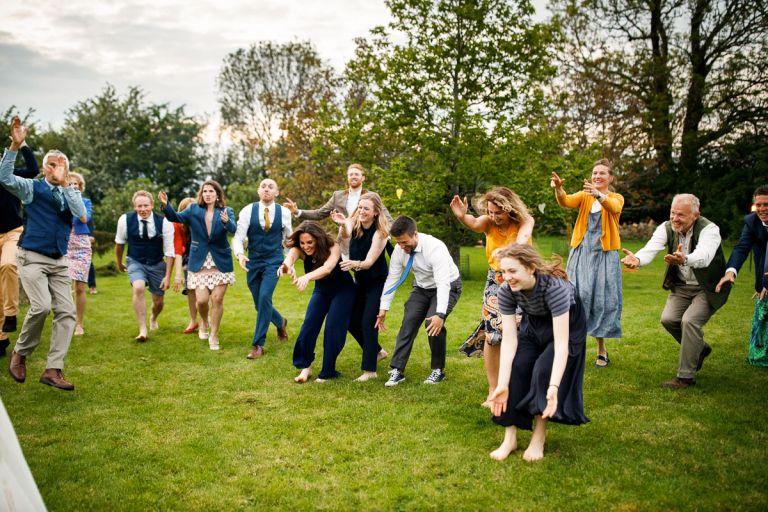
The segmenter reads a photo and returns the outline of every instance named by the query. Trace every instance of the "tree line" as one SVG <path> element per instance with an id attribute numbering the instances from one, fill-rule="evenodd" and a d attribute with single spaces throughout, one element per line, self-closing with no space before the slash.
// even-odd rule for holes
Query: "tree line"
<path id="1" fill-rule="evenodd" d="M 473 196 L 497 184 L 514 189 L 532 209 L 539 232 L 563 232 L 571 225 L 573 212 L 557 208 L 547 179 L 553 170 L 566 179 L 566 190 L 578 190 L 593 161 L 604 156 L 615 162 L 616 190 L 627 197 L 622 221 L 665 220 L 672 194 L 689 191 L 701 197 L 703 214 L 718 222 L 724 235 L 733 237 L 751 202 L 751 191 L 768 177 L 768 74 L 768 17 L 764 0 L 551 0 L 549 20 L 535 22 L 533 5 L 527 0 L 386 0 L 392 20 L 354 41 L 355 53 L 342 71 L 333 70 L 309 41 L 259 41 L 226 55 L 217 78 L 220 142 L 206 144 L 200 136 L 210 123 L 186 113 L 185 108 L 147 102 L 142 89 L 132 86 L 123 96 L 109 84 L 100 94 L 77 103 L 68 111 L 62 129 L 35 129 L 29 138 L 42 150 L 61 148 L 86 177 L 98 228 L 112 230 L 119 214 L 129 208 L 130 192 L 139 186 L 166 191 L 176 200 L 193 193 L 202 179 L 212 177 L 224 185 L 230 202 L 236 208 L 255 199 L 256 184 L 266 176 L 277 180 L 283 194 L 306 207 L 321 205 L 333 190 L 344 187 L 344 168 L 353 161 L 368 168 L 367 179 L 393 212 L 412 215 L 423 230 L 445 239 L 453 251 L 476 238 L 457 224 L 447 205 L 454 194 Z M 15 112 L 13 106 L 5 111 L 6 120 Z"/>

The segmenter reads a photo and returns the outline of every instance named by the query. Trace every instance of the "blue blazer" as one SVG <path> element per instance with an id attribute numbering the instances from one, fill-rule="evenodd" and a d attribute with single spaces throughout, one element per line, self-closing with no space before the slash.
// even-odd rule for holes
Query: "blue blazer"
<path id="1" fill-rule="evenodd" d="M 734 247 L 725 268 L 734 268 L 738 271 L 745 261 L 751 249 L 754 255 L 755 277 L 755 290 L 759 292 L 766 286 L 766 281 L 763 274 L 766 262 L 766 245 L 768 242 L 768 233 L 756 213 L 752 213 L 744 217 L 744 226 L 739 240 Z"/>
<path id="2" fill-rule="evenodd" d="M 213 261 L 220 272 L 234 272 L 231 248 L 227 236 L 227 231 L 235 234 L 236 228 L 234 209 L 227 207 L 228 223 L 224 226 L 220 217 L 223 208 L 215 208 L 213 214 L 210 238 L 208 234 L 205 222 L 205 209 L 195 204 L 191 204 L 183 212 L 176 212 L 169 203 L 163 208 L 163 212 L 169 221 L 183 223 L 189 227 L 191 239 L 188 270 L 194 272 L 200 272 L 207 255 L 210 251 Z"/>

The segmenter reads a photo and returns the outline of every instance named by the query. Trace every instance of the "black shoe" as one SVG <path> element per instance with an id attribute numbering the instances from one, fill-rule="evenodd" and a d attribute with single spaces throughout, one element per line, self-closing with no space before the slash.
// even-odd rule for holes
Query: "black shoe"
<path id="1" fill-rule="evenodd" d="M 425 384 L 437 384 L 445 379 L 445 372 L 440 369 L 433 369 L 430 375 L 422 382 Z"/>
<path id="2" fill-rule="evenodd" d="M 712 350 L 711 346 L 707 345 L 705 345 L 700 354 L 696 368 L 696 371 L 698 371 L 702 368 L 704 360 L 711 354 Z"/>
<path id="3" fill-rule="evenodd" d="M 10 344 L 10 340 L 8 339 L 3 339 L 5 340 L 0 340 L 0 357 L 5 356 L 6 354 L 6 350 L 9 346 Z"/>
<path id="4" fill-rule="evenodd" d="M 15 332 L 17 329 L 17 320 L 16 316 L 6 316 L 2 328 L 2 332 L 7 333 Z"/>
<path id="5" fill-rule="evenodd" d="M 663 383 L 661 387 L 675 390 L 684 389 L 695 385 L 695 379 L 691 378 L 684 378 L 676 377 L 672 379 Z"/>
<path id="6" fill-rule="evenodd" d="M 396 386 L 400 383 L 405 380 L 405 376 L 399 369 L 394 368 L 389 371 L 390 376 L 388 380 L 385 384 L 386 387 L 391 387 Z"/>

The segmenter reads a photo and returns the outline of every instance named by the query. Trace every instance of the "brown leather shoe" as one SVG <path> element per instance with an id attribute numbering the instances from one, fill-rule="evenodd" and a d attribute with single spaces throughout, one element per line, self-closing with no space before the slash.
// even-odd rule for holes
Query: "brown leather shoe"
<path id="1" fill-rule="evenodd" d="M 662 387 L 675 390 L 684 389 L 695 385 L 695 379 L 691 378 L 682 378 L 676 377 L 672 379 L 663 383 Z"/>
<path id="2" fill-rule="evenodd" d="M 286 329 L 288 321 L 284 317 L 283 322 L 282 327 L 281 327 L 277 329 L 278 339 L 281 341 L 288 341 L 288 334 Z"/>
<path id="3" fill-rule="evenodd" d="M 13 379 L 20 383 L 25 382 L 26 376 L 26 368 L 25 361 L 26 357 L 18 354 L 14 349 L 11 356 L 9 367 L 9 372 Z"/>
<path id="4" fill-rule="evenodd" d="M 49 368 L 45 370 L 40 379 L 41 383 L 64 390 L 74 390 L 74 385 L 69 382 L 65 379 L 61 370 Z"/>
<path id="5" fill-rule="evenodd" d="M 256 359 L 262 357 L 264 354 L 264 350 L 262 346 L 254 346 L 247 356 L 246 355 L 247 359 Z"/>

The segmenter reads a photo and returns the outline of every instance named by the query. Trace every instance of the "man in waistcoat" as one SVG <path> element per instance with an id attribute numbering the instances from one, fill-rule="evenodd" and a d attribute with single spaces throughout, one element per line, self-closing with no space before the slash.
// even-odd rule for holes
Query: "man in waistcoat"
<path id="1" fill-rule="evenodd" d="M 661 323 L 680 345 L 677 376 L 661 385 L 666 388 L 681 389 L 695 385 L 695 377 L 713 348 L 703 340 L 703 327 L 715 312 L 726 303 L 730 290 L 729 286 L 717 293 L 716 288 L 726 268 L 719 227 L 700 215 L 698 198 L 691 194 L 678 194 L 673 199 L 670 212 L 670 220 L 659 225 L 646 245 L 635 254 L 623 248 L 625 255 L 621 262 L 631 269 L 649 264 L 657 253 L 666 249 L 664 261 L 668 264 L 663 283 L 663 289 L 671 290 L 661 317 Z"/>
<path id="2" fill-rule="evenodd" d="M 0 357 L 5 355 L 10 342 L 8 334 L 17 330 L 17 316 L 19 309 L 19 288 L 18 269 L 16 261 L 16 254 L 19 239 L 23 230 L 23 221 L 21 213 L 21 200 L 3 187 L 0 187 Z M 35 178 L 39 173 L 39 168 L 33 152 L 25 142 L 20 146 L 20 152 L 24 160 L 25 167 L 13 170 L 13 174 L 23 178 Z M 14 118 L 11 126 L 21 122 Z"/>
<path id="3" fill-rule="evenodd" d="M 26 380 L 26 359 L 40 343 L 45 320 L 49 312 L 54 312 L 50 347 L 46 367 L 39 382 L 64 390 L 74 390 L 74 385 L 67 381 L 62 373 L 64 362 L 75 328 L 75 306 L 72 299 L 68 263 L 66 256 L 73 215 L 79 217 L 82 222 L 87 222 L 86 211 L 79 190 L 68 186 L 69 161 L 64 154 L 56 150 L 48 151 L 43 160 L 44 177 L 32 180 L 13 175 L 13 166 L 17 152 L 24 142 L 27 131 L 15 117 L 11 126 L 11 145 L 0 163 L 0 184 L 24 204 L 24 225 L 17 249 L 17 263 L 20 279 L 30 301 L 30 306 L 10 359 L 9 372 L 15 381 L 22 383 Z"/>
<path id="4" fill-rule="evenodd" d="M 146 191 L 140 190 L 133 194 L 134 212 L 121 215 L 118 221 L 115 242 L 116 264 L 121 273 L 127 271 L 133 294 L 132 302 L 140 333 L 134 338 L 140 342 L 145 342 L 148 338 L 146 319 L 145 291 L 148 286 L 152 299 L 152 309 L 149 325 L 151 331 L 159 328 L 157 319 L 164 306 L 164 291 L 168 288 L 175 254 L 173 243 L 174 233 L 173 224 L 157 213 L 153 212 L 154 202 L 152 195 Z M 124 246 L 128 244 L 126 264 L 123 263 Z"/>
<path id="5" fill-rule="evenodd" d="M 240 265 L 247 273 L 247 281 L 257 312 L 256 324 L 252 342 L 252 348 L 246 357 L 251 360 L 263 357 L 267 331 L 270 323 L 276 326 L 279 340 L 285 341 L 289 338 L 286 330 L 287 320 L 273 307 L 272 298 L 278 279 L 277 271 L 283 260 L 283 241 L 292 233 L 290 211 L 275 202 L 279 192 L 276 182 L 271 179 L 263 179 L 258 190 L 260 201 L 249 204 L 239 212 L 237 229 L 233 241 L 233 250 Z M 243 253 L 247 242 L 248 256 Z"/>

